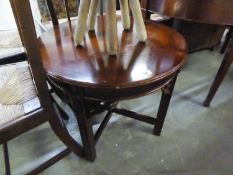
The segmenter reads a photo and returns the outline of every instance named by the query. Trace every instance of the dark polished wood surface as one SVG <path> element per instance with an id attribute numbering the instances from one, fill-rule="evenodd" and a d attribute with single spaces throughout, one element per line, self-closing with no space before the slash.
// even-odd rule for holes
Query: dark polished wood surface
<path id="1" fill-rule="evenodd" d="M 162 13 L 164 15 L 172 17 L 178 19 L 195 22 L 208 24 L 212 24 L 226 26 L 233 26 L 233 18 L 232 14 L 233 6 L 233 0 L 141 0 L 142 6 L 148 13 L 147 15 L 154 12 Z M 208 107 L 221 84 L 223 80 L 231 66 L 233 62 L 233 39 L 228 38 L 229 43 L 223 60 L 215 78 L 212 84 L 209 92 L 203 104 L 204 106 Z"/>
<path id="2" fill-rule="evenodd" d="M 147 84 L 161 79 L 167 77 L 177 71 L 183 63 L 186 52 L 186 45 L 184 39 L 178 33 L 167 27 L 160 25 L 150 23 L 146 23 L 146 28 L 149 36 L 146 43 L 139 43 L 134 35 L 136 34 L 132 32 L 123 31 L 122 24 L 118 18 L 118 30 L 119 54 L 116 56 L 108 56 L 106 50 L 106 46 L 104 34 L 105 32 L 103 27 L 104 17 L 99 17 L 97 21 L 96 33 L 89 33 L 85 35 L 85 40 L 83 43 L 83 47 L 78 47 L 76 48 L 72 37 L 74 25 L 75 22 L 69 23 L 64 23 L 44 33 L 39 40 L 40 48 L 44 66 L 48 74 L 54 78 L 73 85 L 95 87 L 121 88 L 138 86 L 142 84 Z"/>
<path id="3" fill-rule="evenodd" d="M 161 13 L 167 16 L 173 17 L 179 19 L 194 21 L 209 24 L 229 25 L 233 25 L 233 15 L 232 17 L 233 1 L 231 0 L 152 0 L 149 5 L 150 9 L 157 12 Z M 146 0 L 142 0 L 143 2 L 141 3 L 146 3 Z"/>
<path id="4" fill-rule="evenodd" d="M 78 123 L 83 145 L 83 151 L 87 160 L 93 161 L 96 156 L 96 151 L 95 146 L 97 142 L 112 114 L 115 113 L 141 121 L 150 124 L 154 126 L 153 133 L 158 136 L 161 134 L 162 129 L 178 73 L 181 67 L 184 62 L 187 50 L 185 41 L 182 36 L 168 27 L 147 22 L 146 27 L 149 37 L 146 43 L 139 43 L 136 37 L 132 26 L 130 31 L 123 31 L 122 25 L 120 19 L 118 19 L 118 40 L 119 48 L 117 56 L 109 56 L 106 49 L 105 34 L 105 17 L 102 16 L 97 18 L 96 33 L 86 33 L 82 47 L 76 47 L 73 38 L 74 21 L 64 23 L 59 25 L 44 33 L 39 40 L 39 45 L 43 63 L 48 75 L 48 80 L 55 93 L 73 109 Z M 118 109 L 117 104 L 119 100 L 135 98 L 147 94 L 159 89 L 163 91 L 158 111 L 156 118 L 139 114 L 125 109 Z M 90 121 L 91 117 L 91 111 L 100 108 L 100 103 L 104 109 L 108 111 L 103 121 L 95 134 Z"/>

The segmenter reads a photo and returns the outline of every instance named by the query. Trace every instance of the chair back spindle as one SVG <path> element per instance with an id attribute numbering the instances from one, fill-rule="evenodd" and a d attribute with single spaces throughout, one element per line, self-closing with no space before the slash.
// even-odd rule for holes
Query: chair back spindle
<path id="1" fill-rule="evenodd" d="M 55 26 L 59 24 L 57 15 L 55 10 L 54 5 L 52 1 L 53 0 L 46 0 L 46 2 L 51 18 L 53 25 L 55 25 Z M 66 15 L 69 22 L 70 20 L 70 13 L 69 4 L 68 0 L 63 0 L 64 6 L 66 13 Z M 77 3 L 79 2 L 78 0 Z"/>

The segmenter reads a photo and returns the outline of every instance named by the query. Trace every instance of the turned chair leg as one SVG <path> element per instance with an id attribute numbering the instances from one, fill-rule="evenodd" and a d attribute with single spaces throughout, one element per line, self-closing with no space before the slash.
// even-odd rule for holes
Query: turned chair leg
<path id="1" fill-rule="evenodd" d="M 11 174 L 10 167 L 9 155 L 8 150 L 7 142 L 3 143 L 3 152 L 4 156 L 5 170 L 5 175 L 10 175 Z"/>
<path id="2" fill-rule="evenodd" d="M 216 76 L 215 79 L 212 84 L 208 94 L 203 104 L 206 107 L 208 107 L 210 104 L 213 98 L 222 82 L 230 67 L 233 61 L 233 41 L 232 39 L 230 44 L 229 47 L 231 47 L 227 52 L 223 60 Z"/>
<path id="3" fill-rule="evenodd" d="M 159 108 L 158 110 L 156 124 L 155 122 L 153 133 L 155 135 L 160 136 L 164 122 L 167 112 L 169 106 L 173 91 L 176 81 L 178 73 L 178 71 L 175 76 L 162 90 L 162 96 L 160 102 Z"/>

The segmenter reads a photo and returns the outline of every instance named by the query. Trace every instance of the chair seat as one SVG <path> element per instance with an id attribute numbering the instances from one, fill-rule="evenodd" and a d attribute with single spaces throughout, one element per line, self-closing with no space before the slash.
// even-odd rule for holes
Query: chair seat
<path id="1" fill-rule="evenodd" d="M 0 66 L 0 80 L 1 78 L 0 85 L 0 126 L 6 124 L 10 122 L 31 112 L 40 107 L 40 105 L 39 100 L 38 100 L 36 91 L 30 71 L 27 62 L 19 62 L 21 63 L 11 64 Z"/>
<path id="2" fill-rule="evenodd" d="M 22 45 L 18 31 L 14 29 L 15 30 L 12 30 L 0 31 L 0 39 L 1 37 L 0 44 L 0 59 L 17 54 L 22 53 L 24 51 Z"/>

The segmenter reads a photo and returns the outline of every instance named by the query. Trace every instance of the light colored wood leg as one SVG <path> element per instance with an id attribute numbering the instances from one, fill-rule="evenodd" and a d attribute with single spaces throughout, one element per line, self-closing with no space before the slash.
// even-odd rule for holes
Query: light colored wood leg
<path id="1" fill-rule="evenodd" d="M 123 28 L 126 30 L 129 30 L 130 28 L 130 20 L 129 11 L 129 7 L 128 0 L 119 0 L 120 4 L 121 11 L 122 17 Z"/>
<path id="2" fill-rule="evenodd" d="M 90 8 L 88 18 L 87 26 L 89 31 L 93 31 L 95 30 L 96 16 L 97 12 L 97 8 L 99 0 L 91 0 Z"/>
<path id="3" fill-rule="evenodd" d="M 81 45 L 82 40 L 83 41 L 87 26 L 86 28 L 86 26 L 87 18 L 89 10 L 90 4 L 90 0 L 82 0 L 80 1 L 79 12 L 78 19 L 76 25 L 74 37 L 74 39 L 77 45 Z"/>
<path id="4" fill-rule="evenodd" d="M 147 38 L 147 33 L 145 27 L 145 25 L 143 19 L 141 9 L 139 0 L 129 0 L 129 4 L 131 9 L 134 20 L 134 23 L 136 31 L 136 35 L 139 41 L 141 42 L 145 42 Z"/>
<path id="5" fill-rule="evenodd" d="M 106 6 L 106 40 L 107 50 L 110 55 L 115 55 L 117 54 L 118 46 L 117 29 L 116 12 L 116 0 L 105 0 L 104 2 Z"/>

